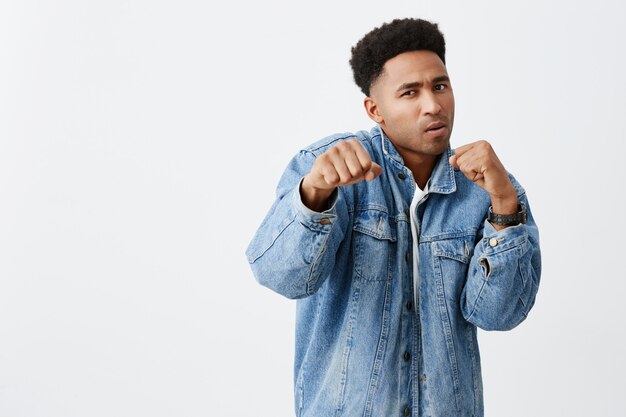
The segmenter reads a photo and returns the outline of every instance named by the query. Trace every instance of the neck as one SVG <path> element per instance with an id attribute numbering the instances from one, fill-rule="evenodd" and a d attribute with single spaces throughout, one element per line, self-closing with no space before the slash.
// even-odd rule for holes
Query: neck
<path id="1" fill-rule="evenodd" d="M 440 156 L 422 155 L 402 155 L 405 164 L 411 171 L 415 181 L 419 187 L 419 188 L 423 190 L 431 176 L 434 168 Z"/>

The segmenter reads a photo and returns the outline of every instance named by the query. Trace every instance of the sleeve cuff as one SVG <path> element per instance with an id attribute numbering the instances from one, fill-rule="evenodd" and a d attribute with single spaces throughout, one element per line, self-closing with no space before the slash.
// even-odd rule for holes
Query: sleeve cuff
<path id="1" fill-rule="evenodd" d="M 302 201 L 300 193 L 300 187 L 303 177 L 299 182 L 293 194 L 293 203 L 296 208 L 296 217 L 300 223 L 313 230 L 319 230 L 330 229 L 337 218 L 336 211 L 336 205 L 338 198 L 338 189 L 335 190 L 329 199 L 330 208 L 322 212 L 316 212 L 307 207 Z"/>
<path id="2" fill-rule="evenodd" d="M 489 221 L 484 220 L 483 240 L 484 255 L 493 254 L 504 251 L 523 244 L 528 238 L 528 233 L 525 225 L 521 224 L 514 226 L 507 227 L 498 231 L 494 227 Z"/>

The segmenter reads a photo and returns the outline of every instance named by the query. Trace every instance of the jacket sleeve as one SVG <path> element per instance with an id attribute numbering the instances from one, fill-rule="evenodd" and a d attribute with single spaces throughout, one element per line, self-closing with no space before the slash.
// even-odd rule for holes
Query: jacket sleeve
<path id="1" fill-rule="evenodd" d="M 289 164 L 278 183 L 276 199 L 246 250 L 246 255 L 256 279 L 259 283 L 288 298 L 302 298 L 314 294 L 329 275 L 334 266 L 338 248 L 344 237 L 348 219 L 348 212 L 341 187 L 331 196 L 331 208 L 321 213 L 310 210 L 302 203 L 299 190 L 301 180 L 310 170 L 316 156 L 308 151 L 301 151 Z"/>
<path id="2" fill-rule="evenodd" d="M 541 260 L 538 230 L 531 212 L 525 193 L 521 193 L 518 200 L 526 205 L 528 213 L 528 222 L 497 231 L 486 219 L 482 230 L 482 236 L 478 241 L 470 263 L 467 280 L 461 296 L 461 306 L 464 319 L 485 330 L 509 330 L 515 327 L 525 319 L 534 304 L 540 280 L 541 268 Z"/>

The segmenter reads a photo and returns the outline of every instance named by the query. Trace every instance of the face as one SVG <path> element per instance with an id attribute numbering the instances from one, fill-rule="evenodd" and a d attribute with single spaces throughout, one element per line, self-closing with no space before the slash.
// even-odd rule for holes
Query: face
<path id="1" fill-rule="evenodd" d="M 379 124 L 402 156 L 413 160 L 434 157 L 444 152 L 448 145 L 453 125 L 454 113 L 454 97 L 445 65 L 434 52 L 422 50 L 403 53 L 387 61 L 383 68 L 383 73 L 370 87 L 370 97 L 365 98 L 365 106 L 369 117 Z"/>

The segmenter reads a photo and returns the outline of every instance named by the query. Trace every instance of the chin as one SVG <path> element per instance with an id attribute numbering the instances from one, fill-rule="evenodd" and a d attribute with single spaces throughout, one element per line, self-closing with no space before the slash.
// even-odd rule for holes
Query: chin
<path id="1" fill-rule="evenodd" d="M 431 143 L 426 146 L 422 146 L 422 151 L 427 154 L 432 155 L 439 155 L 445 152 L 449 145 L 449 138 L 442 138 L 441 140 L 435 141 L 431 141 Z"/>

